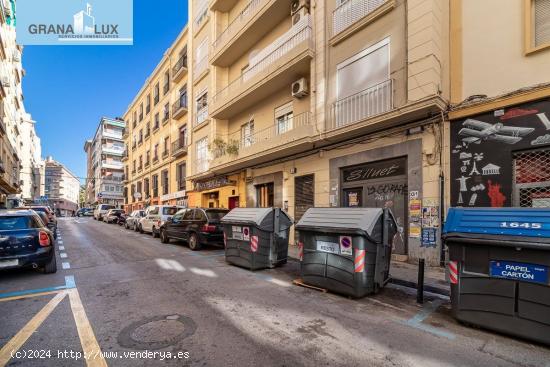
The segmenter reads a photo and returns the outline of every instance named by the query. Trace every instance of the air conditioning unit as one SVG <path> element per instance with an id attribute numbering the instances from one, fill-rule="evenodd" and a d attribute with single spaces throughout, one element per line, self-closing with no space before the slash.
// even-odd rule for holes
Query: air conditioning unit
<path id="1" fill-rule="evenodd" d="M 299 11 L 292 15 L 292 25 L 294 26 L 307 16 L 309 13 L 308 9 L 302 7 Z"/>
<path id="2" fill-rule="evenodd" d="M 308 83 L 306 78 L 301 78 L 293 83 L 292 86 L 292 96 L 296 98 L 301 98 L 308 95 L 309 94 L 308 87 Z"/>
<path id="3" fill-rule="evenodd" d="M 309 10 L 310 4 L 310 0 L 293 0 L 291 4 L 291 15 L 293 15 L 298 12 L 301 8 L 305 8 L 308 10 Z"/>

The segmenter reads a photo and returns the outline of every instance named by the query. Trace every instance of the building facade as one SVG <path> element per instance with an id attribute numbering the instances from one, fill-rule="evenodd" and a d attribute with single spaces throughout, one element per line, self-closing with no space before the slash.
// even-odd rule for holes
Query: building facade
<path id="1" fill-rule="evenodd" d="M 450 158 L 450 174 L 448 183 L 448 205 L 468 207 L 550 207 L 550 68 L 550 0 L 503 1 L 491 0 L 480 2 L 461 0 L 453 2 L 451 27 L 452 105 L 449 128 L 449 143 L 446 153 Z M 499 7 L 499 16 L 493 18 L 486 12 Z"/>
<path id="2" fill-rule="evenodd" d="M 25 113 L 21 121 L 21 144 L 21 150 L 20 154 L 21 166 L 20 174 L 21 190 L 21 197 L 25 203 L 30 203 L 36 201 L 42 197 L 45 189 L 44 184 L 44 171 L 45 167 L 41 155 L 41 141 L 36 132 L 35 126 L 36 122 L 32 118 L 30 114 Z"/>
<path id="3" fill-rule="evenodd" d="M 52 157 L 48 157 L 45 162 L 45 195 L 48 203 L 59 216 L 73 216 L 78 208 L 80 185 L 80 180 L 62 164 L 52 159 Z"/>
<path id="4" fill-rule="evenodd" d="M 155 204 L 187 205 L 187 150 L 190 140 L 188 124 L 188 81 L 187 64 L 188 32 L 185 27 L 170 47 L 129 106 L 124 116 L 127 126 L 124 133 L 126 146 L 123 159 L 125 167 L 125 209 L 129 211 Z"/>
<path id="5" fill-rule="evenodd" d="M 84 149 L 87 154 L 87 167 L 86 190 L 87 200 L 89 204 L 100 203 L 110 204 L 121 207 L 124 202 L 123 190 L 124 172 L 124 165 L 122 161 L 125 150 L 125 146 L 123 137 L 126 125 L 124 120 L 116 118 L 114 119 L 103 117 L 100 122 L 93 139 L 86 141 Z"/>

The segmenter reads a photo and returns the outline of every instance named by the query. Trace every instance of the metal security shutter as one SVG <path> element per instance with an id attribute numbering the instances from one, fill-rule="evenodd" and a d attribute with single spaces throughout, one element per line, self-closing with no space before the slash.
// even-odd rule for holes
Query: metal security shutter
<path id="1" fill-rule="evenodd" d="M 550 0 L 534 0 L 534 17 L 535 21 L 534 27 L 535 43 L 535 47 L 537 47 L 546 44 L 550 44 Z"/>
<path id="2" fill-rule="evenodd" d="M 514 154 L 514 205 L 522 207 L 536 207 L 540 208 L 545 207 L 550 207 L 550 150 L 538 150 L 536 151 L 522 152 Z"/>
<path id="3" fill-rule="evenodd" d="M 312 174 L 310 175 L 301 176 L 295 178 L 295 207 L 294 220 L 299 221 L 303 215 L 309 208 L 314 207 L 314 175 Z"/>

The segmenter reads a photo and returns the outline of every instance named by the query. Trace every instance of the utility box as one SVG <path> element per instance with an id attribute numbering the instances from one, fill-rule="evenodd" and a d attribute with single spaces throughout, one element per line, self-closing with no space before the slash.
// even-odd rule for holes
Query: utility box
<path id="1" fill-rule="evenodd" d="M 520 208 L 488 208 L 468 209 L 450 208 L 444 230 L 443 238 L 449 250 L 449 258 L 448 267 L 451 286 L 451 298 L 453 314 L 456 319 L 463 322 L 543 343 L 550 344 L 550 287 L 549 278 L 550 256 L 550 209 Z"/>
<path id="2" fill-rule="evenodd" d="M 375 293 L 389 281 L 389 275 L 393 238 L 397 232 L 397 224 L 394 217 L 389 209 L 371 208 L 310 208 L 303 216 L 296 226 L 298 233 L 298 243 L 301 261 L 301 278 L 304 283 L 356 298 Z"/>
<path id="3" fill-rule="evenodd" d="M 290 228 L 294 223 L 287 213 L 279 208 L 236 208 L 223 217 L 221 221 L 224 226 L 225 258 L 227 262 L 239 266 L 252 270 L 271 268 L 287 263 Z"/>

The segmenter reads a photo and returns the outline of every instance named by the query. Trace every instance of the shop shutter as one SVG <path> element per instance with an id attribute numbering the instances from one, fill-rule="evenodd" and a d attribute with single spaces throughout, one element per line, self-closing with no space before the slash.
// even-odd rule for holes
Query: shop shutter
<path id="1" fill-rule="evenodd" d="M 314 207 L 314 174 L 297 177 L 295 179 L 295 207 L 294 220 L 299 221 L 303 215 L 309 208 Z"/>
<path id="2" fill-rule="evenodd" d="M 550 0 L 534 0 L 534 12 L 535 22 L 534 26 L 535 40 L 535 47 L 542 46 L 540 45 L 550 44 Z"/>

